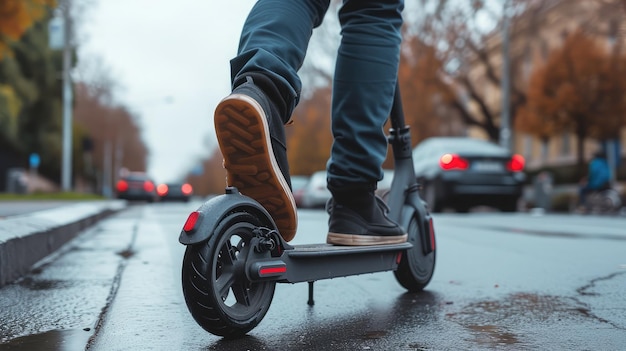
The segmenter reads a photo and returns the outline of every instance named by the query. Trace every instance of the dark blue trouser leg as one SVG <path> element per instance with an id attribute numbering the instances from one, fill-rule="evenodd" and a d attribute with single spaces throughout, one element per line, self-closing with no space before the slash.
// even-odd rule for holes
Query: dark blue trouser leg
<path id="1" fill-rule="evenodd" d="M 241 35 L 237 57 L 231 61 L 231 78 L 234 87 L 245 81 L 245 75 L 251 73 L 261 73 L 270 78 L 278 90 L 279 97 L 271 97 L 274 102 L 282 106 L 278 106 L 283 116 L 290 116 L 298 101 L 301 90 L 301 81 L 296 73 L 302 65 L 313 29 L 320 25 L 329 6 L 330 0 L 259 0 L 254 6 L 245 22 Z"/>
<path id="2" fill-rule="evenodd" d="M 339 15 L 342 31 L 342 40 L 339 49 L 334 78 L 332 110 L 332 128 L 334 139 L 331 156 L 328 163 L 329 179 L 341 183 L 372 182 L 382 178 L 381 166 L 387 153 L 387 143 L 383 126 L 391 110 L 398 72 L 400 52 L 403 0 L 376 1 L 372 0 L 345 0 Z"/>

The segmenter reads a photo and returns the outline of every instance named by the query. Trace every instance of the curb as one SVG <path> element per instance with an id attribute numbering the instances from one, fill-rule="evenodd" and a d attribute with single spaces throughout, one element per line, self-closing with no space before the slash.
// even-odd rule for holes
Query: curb
<path id="1" fill-rule="evenodd" d="M 74 238 L 82 231 L 102 219 L 126 208 L 126 201 L 112 200 L 80 203 L 23 215 L 9 217 L 0 221 L 0 287 L 12 282 L 28 273 L 37 262 L 49 255 Z"/>

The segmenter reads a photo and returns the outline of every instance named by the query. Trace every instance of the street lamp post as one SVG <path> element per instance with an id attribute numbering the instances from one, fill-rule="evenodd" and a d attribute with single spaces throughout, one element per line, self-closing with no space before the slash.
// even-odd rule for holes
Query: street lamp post
<path id="1" fill-rule="evenodd" d="M 500 145 L 511 151 L 510 103 L 510 46 L 510 0 L 505 0 L 503 11 L 502 45 L 502 77 L 501 81 L 502 99 L 502 109 L 500 133 Z"/>
<path id="2" fill-rule="evenodd" d="M 63 39 L 63 132 L 62 155 L 62 190 L 67 191 L 71 190 L 72 176 L 72 102 L 71 71 L 72 62 L 71 43 L 71 31 L 70 4 L 70 0 L 65 0 L 62 5 L 63 29 L 64 36 Z"/>

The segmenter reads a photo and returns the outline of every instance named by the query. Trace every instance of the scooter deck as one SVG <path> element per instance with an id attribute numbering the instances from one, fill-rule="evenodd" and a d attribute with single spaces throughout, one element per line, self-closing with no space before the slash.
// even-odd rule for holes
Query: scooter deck
<path id="1" fill-rule="evenodd" d="M 341 246 L 322 243 L 317 244 L 294 245 L 292 250 L 285 250 L 289 257 L 300 258 L 340 255 L 359 254 L 377 252 L 400 251 L 412 248 L 411 243 L 406 243 L 387 245 L 354 246 Z"/>
<path id="2" fill-rule="evenodd" d="M 403 254 L 414 246 L 408 243 L 388 245 L 360 246 L 337 246 L 326 244 L 318 244 L 296 245 L 289 249 L 284 251 L 280 258 L 280 264 L 285 266 L 285 270 L 277 281 L 285 283 L 310 282 L 318 280 L 385 271 L 391 271 L 396 269 Z"/>

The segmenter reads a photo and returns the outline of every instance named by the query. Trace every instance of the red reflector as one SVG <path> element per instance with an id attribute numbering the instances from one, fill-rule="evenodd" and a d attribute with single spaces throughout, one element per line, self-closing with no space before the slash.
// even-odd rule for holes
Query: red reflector
<path id="1" fill-rule="evenodd" d="M 455 154 L 444 154 L 439 161 L 440 167 L 445 170 L 466 170 L 469 166 L 469 162 L 465 159 Z"/>
<path id="2" fill-rule="evenodd" d="M 396 264 L 398 264 L 399 265 L 401 261 L 402 257 L 402 252 L 399 252 L 396 258 Z"/>
<path id="3" fill-rule="evenodd" d="M 435 251 L 436 246 L 435 241 L 435 233 L 434 229 L 433 220 L 431 217 L 429 220 L 429 226 L 431 249 L 433 251 Z"/>
<path id="4" fill-rule="evenodd" d="M 183 227 L 183 230 L 186 232 L 193 230 L 199 217 L 200 213 L 196 211 L 195 211 L 190 214 Z"/>
<path id="5" fill-rule="evenodd" d="M 285 273 L 287 269 L 287 267 L 285 266 L 282 266 L 278 267 L 264 267 L 260 268 L 259 273 L 260 276 L 274 274 Z"/>

